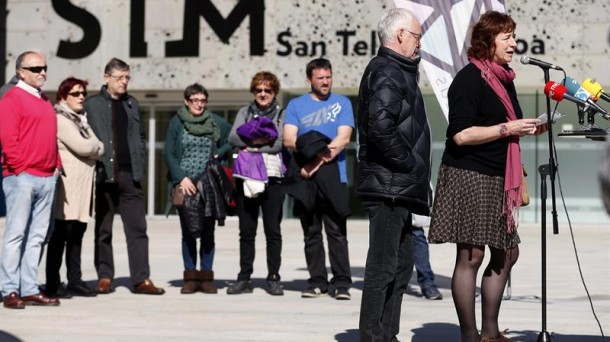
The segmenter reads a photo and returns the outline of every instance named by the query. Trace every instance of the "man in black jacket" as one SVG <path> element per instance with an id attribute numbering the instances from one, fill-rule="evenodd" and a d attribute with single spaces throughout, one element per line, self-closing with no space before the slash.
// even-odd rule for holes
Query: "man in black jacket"
<path id="1" fill-rule="evenodd" d="M 85 109 L 90 125 L 96 135 L 104 144 L 106 152 L 97 166 L 97 183 L 95 199 L 95 243 L 94 260 L 99 279 L 96 289 L 99 294 L 107 294 L 114 291 L 112 283 L 114 276 L 114 267 L 112 243 L 112 227 L 115 211 L 121 215 L 127 242 L 130 274 L 134 289 L 134 293 L 159 295 L 164 293 L 163 289 L 155 286 L 149 278 L 150 274 L 147 226 L 145 218 L 144 195 L 141 183 L 144 179 L 147 152 L 145 134 L 137 100 L 127 93 L 127 86 L 131 78 L 129 65 L 117 58 L 113 58 L 107 64 L 104 71 L 105 84 L 99 94 L 86 98 Z"/>
<path id="2" fill-rule="evenodd" d="M 399 330 L 402 297 L 408 285 L 414 264 L 411 235 L 411 214 L 429 215 L 430 201 L 428 191 L 430 175 L 430 133 L 422 96 L 417 84 L 419 58 L 418 53 L 421 36 L 421 25 L 410 11 L 396 7 L 384 13 L 380 20 L 377 31 L 382 45 L 378 52 L 365 69 L 359 91 L 358 131 L 359 135 L 358 194 L 369 214 L 370 225 L 369 248 L 366 264 L 360 318 L 360 331 L 361 341 L 396 341 Z"/>

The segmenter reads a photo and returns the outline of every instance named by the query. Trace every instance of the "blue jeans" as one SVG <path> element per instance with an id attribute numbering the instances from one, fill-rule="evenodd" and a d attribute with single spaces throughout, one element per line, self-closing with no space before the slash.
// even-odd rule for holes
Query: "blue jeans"
<path id="1" fill-rule="evenodd" d="M 388 201 L 368 201 L 364 200 L 363 203 L 369 214 L 370 225 L 369 230 L 369 248 L 366 263 L 359 325 L 361 341 L 396 341 L 399 329 L 402 299 L 412 273 L 414 263 L 413 258 L 410 210 L 399 204 Z"/>
<path id="2" fill-rule="evenodd" d="M 199 255 L 201 266 L 201 270 L 212 270 L 215 251 L 215 226 L 214 221 L 206 221 L 203 225 L 200 241 Z M 182 255 L 185 270 L 195 270 L 197 267 L 197 239 L 193 237 L 181 220 L 182 242 Z M 182 217 L 181 211 L 179 209 L 179 216 Z"/>
<path id="3" fill-rule="evenodd" d="M 7 206 L 6 227 L 3 238 L 3 245 L 0 268 L 0 277 L 2 285 L 2 293 L 5 297 L 16 291 L 21 297 L 38 294 L 39 290 L 36 283 L 39 261 L 43 243 L 47 235 L 50 222 L 56 183 L 56 176 L 38 177 L 24 172 L 18 175 L 9 176 L 3 179 L 3 190 L 5 194 Z"/>
<path id="4" fill-rule="evenodd" d="M 423 228 L 414 226 L 412 229 L 413 251 L 415 268 L 417 272 L 417 282 L 422 290 L 430 286 L 434 285 L 434 274 L 431 268 L 429 257 L 429 246 Z"/>

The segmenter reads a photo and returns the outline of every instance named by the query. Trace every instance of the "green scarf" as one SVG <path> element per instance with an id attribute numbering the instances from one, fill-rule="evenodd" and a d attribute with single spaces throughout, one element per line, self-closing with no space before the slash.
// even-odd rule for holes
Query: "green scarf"
<path id="1" fill-rule="evenodd" d="M 179 117 L 183 123 L 188 133 L 197 136 L 205 136 L 211 139 L 215 143 L 217 142 L 220 136 L 219 130 L 215 122 L 212 117 L 211 112 L 206 109 L 204 111 L 201 115 L 197 116 L 193 116 L 188 110 L 186 106 L 184 106 L 179 109 L 177 113 Z"/>

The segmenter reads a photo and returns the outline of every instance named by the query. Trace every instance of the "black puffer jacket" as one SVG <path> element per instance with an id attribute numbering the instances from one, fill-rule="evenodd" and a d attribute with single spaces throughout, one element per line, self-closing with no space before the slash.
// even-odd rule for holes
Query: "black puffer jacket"
<path id="1" fill-rule="evenodd" d="M 376 57 L 371 60 L 365 71 L 360 85 L 358 122 L 359 144 L 358 185 L 357 194 L 364 199 L 387 199 L 405 204 L 416 214 L 429 215 L 430 200 L 429 195 L 429 188 L 431 161 L 431 135 L 421 93 L 417 84 L 419 58 L 415 60 L 407 58 L 385 47 L 381 47 Z"/>

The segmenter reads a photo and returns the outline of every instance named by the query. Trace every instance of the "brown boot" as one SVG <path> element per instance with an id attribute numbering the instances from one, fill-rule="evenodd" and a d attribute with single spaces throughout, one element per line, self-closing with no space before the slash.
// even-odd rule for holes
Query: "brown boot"
<path id="1" fill-rule="evenodd" d="M 200 275 L 201 285 L 199 289 L 202 292 L 208 294 L 216 294 L 218 291 L 213 282 L 214 280 L 214 272 L 211 270 L 206 270 L 204 271 L 199 271 Z"/>
<path id="2" fill-rule="evenodd" d="M 181 289 L 181 294 L 192 294 L 198 291 L 200 287 L 200 282 L 199 271 L 195 270 L 185 270 L 184 273 L 184 283 Z"/>

